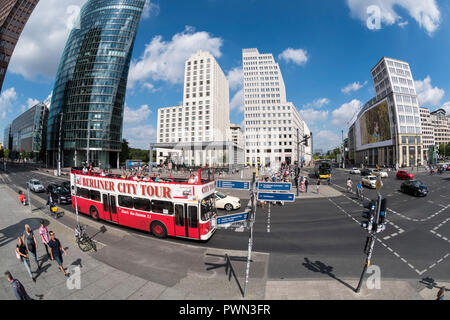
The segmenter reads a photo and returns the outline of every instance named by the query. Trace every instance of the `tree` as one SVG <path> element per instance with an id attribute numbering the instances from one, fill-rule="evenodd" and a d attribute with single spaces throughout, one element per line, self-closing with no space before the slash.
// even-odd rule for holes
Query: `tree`
<path id="1" fill-rule="evenodd" d="M 5 157 L 5 153 L 3 148 L 1 149 L 0 150 L 0 158 L 4 158 Z"/>
<path id="2" fill-rule="evenodd" d="M 125 139 L 123 139 L 122 144 L 122 149 L 120 153 L 120 158 L 119 156 L 120 163 L 124 163 L 128 158 L 129 160 L 130 154 L 130 150 L 128 141 Z"/>

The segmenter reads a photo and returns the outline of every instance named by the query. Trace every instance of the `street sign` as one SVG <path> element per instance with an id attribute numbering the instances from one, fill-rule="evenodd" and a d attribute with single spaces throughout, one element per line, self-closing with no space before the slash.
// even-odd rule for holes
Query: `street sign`
<path id="1" fill-rule="evenodd" d="M 233 223 L 246 220 L 248 219 L 248 212 L 243 212 L 245 213 L 241 213 L 217 217 L 216 222 L 217 225 L 221 225 L 226 224 Z"/>
<path id="2" fill-rule="evenodd" d="M 262 182 L 257 182 L 257 189 L 263 191 L 290 191 L 291 189 L 291 183 L 286 183 Z"/>
<path id="3" fill-rule="evenodd" d="M 250 181 L 231 181 L 221 180 L 217 180 L 216 187 L 220 189 L 227 189 L 246 190 L 250 190 Z"/>
<path id="4" fill-rule="evenodd" d="M 257 200 L 264 201 L 278 201 L 291 202 L 295 202 L 295 194 L 291 193 L 258 193 L 258 195 Z"/>
<path id="5" fill-rule="evenodd" d="M 381 180 L 381 176 L 378 176 L 377 182 L 376 184 L 376 188 L 378 192 L 379 192 L 381 188 L 383 185 L 382 181 Z"/>

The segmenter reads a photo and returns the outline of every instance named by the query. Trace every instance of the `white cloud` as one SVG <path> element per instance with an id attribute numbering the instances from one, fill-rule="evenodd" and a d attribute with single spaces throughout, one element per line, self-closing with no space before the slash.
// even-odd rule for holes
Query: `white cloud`
<path id="1" fill-rule="evenodd" d="M 65 0 L 63 5 L 61 5 L 61 0 L 43 0 L 38 3 L 25 27 L 13 54 L 9 68 L 9 71 L 23 76 L 27 79 L 32 80 L 40 76 L 51 78 L 55 76 L 64 47 L 71 29 L 81 7 L 87 0 Z"/>
<path id="2" fill-rule="evenodd" d="M 243 72 L 242 67 L 235 67 L 235 68 L 229 71 L 227 77 L 229 84 L 230 89 L 233 90 L 239 89 L 243 87 Z"/>
<path id="3" fill-rule="evenodd" d="M 342 138 L 337 134 L 329 130 L 322 130 L 315 133 L 314 134 L 314 150 L 321 149 L 325 152 L 332 149 L 336 148 L 338 145 L 342 143 Z"/>
<path id="4" fill-rule="evenodd" d="M 130 127 L 125 127 L 123 136 L 129 143 L 130 147 L 145 149 L 149 149 L 149 144 L 155 142 L 156 142 L 156 131 L 151 125 L 146 124 Z"/>
<path id="5" fill-rule="evenodd" d="M 445 110 L 448 116 L 449 114 L 450 116 L 450 101 L 449 101 L 445 103 L 444 103 L 441 108 Z"/>
<path id="6" fill-rule="evenodd" d="M 362 84 L 358 83 L 360 82 L 355 82 L 348 85 L 342 89 L 341 90 L 342 93 L 348 94 L 353 91 L 357 91 L 364 87 L 368 82 L 366 81 Z"/>
<path id="7" fill-rule="evenodd" d="M 320 111 L 310 108 L 312 109 L 304 109 L 299 111 L 300 114 L 303 120 L 309 125 L 318 121 L 326 121 L 327 118 L 329 113 L 328 111 Z"/>
<path id="8" fill-rule="evenodd" d="M 321 108 L 326 105 L 327 105 L 331 102 L 330 99 L 326 98 L 321 98 L 317 99 L 312 102 L 306 104 L 301 107 L 304 109 L 305 109 L 313 107 Z"/>
<path id="9" fill-rule="evenodd" d="M 36 99 L 28 98 L 27 101 L 27 107 L 30 108 L 38 104 L 40 101 Z"/>
<path id="10" fill-rule="evenodd" d="M 233 97 L 230 103 L 230 110 L 232 110 L 236 109 L 241 112 L 245 111 L 244 110 L 244 90 L 242 89 L 238 91 L 237 91 Z"/>
<path id="11" fill-rule="evenodd" d="M 142 19 L 146 19 L 152 16 L 156 16 L 159 15 L 160 11 L 160 6 L 153 1 L 149 0 L 146 0 L 146 1 L 142 16 Z"/>
<path id="12" fill-rule="evenodd" d="M 375 6 L 379 8 L 380 16 L 380 23 L 379 27 L 381 28 L 382 24 L 390 26 L 396 24 L 403 28 L 407 22 L 397 12 L 394 8 L 399 7 L 406 10 L 411 17 L 419 24 L 419 26 L 425 29 L 429 35 L 432 35 L 438 28 L 441 22 L 441 13 L 435 0 L 347 0 L 347 4 L 350 9 L 352 17 L 362 20 L 364 25 L 373 14 L 373 12 L 368 14 L 368 7 Z"/>
<path id="13" fill-rule="evenodd" d="M 210 33 L 203 31 L 199 32 L 195 32 L 194 28 L 187 26 L 183 32 L 175 34 L 170 41 L 164 41 L 162 36 L 155 36 L 150 43 L 146 45 L 145 51 L 139 59 L 132 61 L 128 79 L 129 87 L 133 87 L 136 82 L 148 82 L 148 80 L 159 81 L 165 81 L 174 84 L 178 84 L 183 83 L 184 75 L 185 61 L 193 54 L 200 50 L 208 51 L 218 59 L 222 54 L 220 50 L 224 41 L 217 37 L 213 37 Z"/>
<path id="14" fill-rule="evenodd" d="M 435 106 L 439 104 L 445 93 L 444 90 L 437 87 L 432 87 L 431 82 L 431 77 L 427 76 L 423 81 L 415 81 L 415 85 L 420 106 L 432 105 L 430 106 Z"/>
<path id="15" fill-rule="evenodd" d="M 141 124 L 147 121 L 149 117 L 152 112 L 149 106 L 147 105 L 143 105 L 138 109 L 134 110 L 125 105 L 124 114 L 124 124 L 127 125 L 127 124 L 132 125 Z"/>
<path id="16" fill-rule="evenodd" d="M 287 62 L 292 62 L 295 64 L 300 65 L 300 66 L 305 64 L 308 60 L 307 51 L 302 49 L 297 49 L 289 48 L 285 50 L 279 55 L 279 60 L 284 60 Z"/>
<path id="17" fill-rule="evenodd" d="M 341 129 L 351 124 L 350 122 L 359 109 L 363 106 L 362 102 L 356 99 L 355 99 L 351 101 L 351 102 L 343 104 L 340 108 L 337 109 L 332 112 L 332 123 Z"/>
<path id="18" fill-rule="evenodd" d="M 14 102 L 18 101 L 17 100 L 17 94 L 14 87 L 8 89 L 3 91 L 0 96 L 0 118 L 5 119 L 7 113 L 11 112 L 11 108 L 13 107 Z"/>

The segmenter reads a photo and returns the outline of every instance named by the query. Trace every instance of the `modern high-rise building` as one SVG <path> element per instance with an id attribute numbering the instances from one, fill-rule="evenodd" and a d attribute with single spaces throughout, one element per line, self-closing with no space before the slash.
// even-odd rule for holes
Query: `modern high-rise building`
<path id="1" fill-rule="evenodd" d="M 435 145 L 435 137 L 434 126 L 432 122 L 431 117 L 430 110 L 426 108 L 422 107 L 419 108 L 422 130 L 423 154 L 423 158 L 426 162 L 428 159 L 428 152 L 430 147 L 434 145 Z"/>
<path id="2" fill-rule="evenodd" d="M 354 154 L 350 153 L 350 159 L 356 164 L 365 164 L 369 166 L 381 165 L 394 166 L 415 166 L 423 164 L 422 141 L 422 129 L 418 101 L 414 82 L 410 67 L 408 63 L 400 60 L 383 57 L 371 71 L 376 93 L 376 97 L 367 102 L 359 112 L 355 121 L 349 129 L 349 149 L 354 150 Z"/>
<path id="3" fill-rule="evenodd" d="M 56 165 L 60 153 L 63 166 L 79 166 L 84 161 L 93 162 L 103 167 L 109 166 L 114 167 L 119 165 L 119 154 L 121 150 L 124 105 L 128 74 L 133 48 L 138 27 L 146 0 L 89 0 L 82 8 L 76 23 L 70 34 L 61 58 L 54 87 L 48 124 L 47 145 L 51 164 Z"/>
<path id="4" fill-rule="evenodd" d="M 229 100 L 229 86 L 228 81 L 219 64 L 211 53 L 200 50 L 189 58 L 185 63 L 184 93 L 183 105 L 158 109 L 157 143 L 153 146 L 157 149 L 157 164 L 162 163 L 169 159 L 177 164 L 184 164 L 190 166 L 222 166 L 243 164 L 243 158 L 237 154 L 242 154 L 242 146 L 234 145 L 231 139 L 230 123 L 229 118 L 230 113 Z"/>
<path id="5" fill-rule="evenodd" d="M 232 142 L 242 147 L 243 149 L 245 146 L 245 142 L 244 133 L 240 126 L 236 124 L 232 123 L 230 123 L 231 139 Z"/>
<path id="6" fill-rule="evenodd" d="M 0 0 L 0 91 L 1 93 L 3 83 L 11 57 L 22 31 L 30 16 L 39 1 L 40 0 Z"/>
<path id="7" fill-rule="evenodd" d="M 12 146 L 11 129 L 11 124 L 9 124 L 5 127 L 4 132 L 3 141 L 3 145 L 5 150 L 11 150 Z"/>
<path id="8" fill-rule="evenodd" d="M 251 165 L 276 166 L 282 163 L 294 164 L 298 160 L 297 145 L 297 129 L 301 139 L 304 134 L 304 128 L 303 121 L 297 109 L 293 103 L 287 101 L 284 81 L 278 63 L 276 63 L 272 54 L 260 54 L 258 49 L 243 49 L 244 100 L 245 142 L 245 155 L 246 163 Z M 302 144 L 300 157 L 305 154 L 305 148 Z"/>

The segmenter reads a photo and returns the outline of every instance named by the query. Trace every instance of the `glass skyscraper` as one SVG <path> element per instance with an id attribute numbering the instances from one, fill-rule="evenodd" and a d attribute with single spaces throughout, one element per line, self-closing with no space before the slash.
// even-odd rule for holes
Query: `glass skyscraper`
<path id="1" fill-rule="evenodd" d="M 83 7 L 65 46 L 55 81 L 48 124 L 47 145 L 50 164 L 57 165 L 58 153 L 61 149 L 62 166 L 80 166 L 82 162 L 88 160 L 102 166 L 116 166 L 121 148 L 124 103 L 131 56 L 138 27 L 146 0 L 89 0 Z"/>

